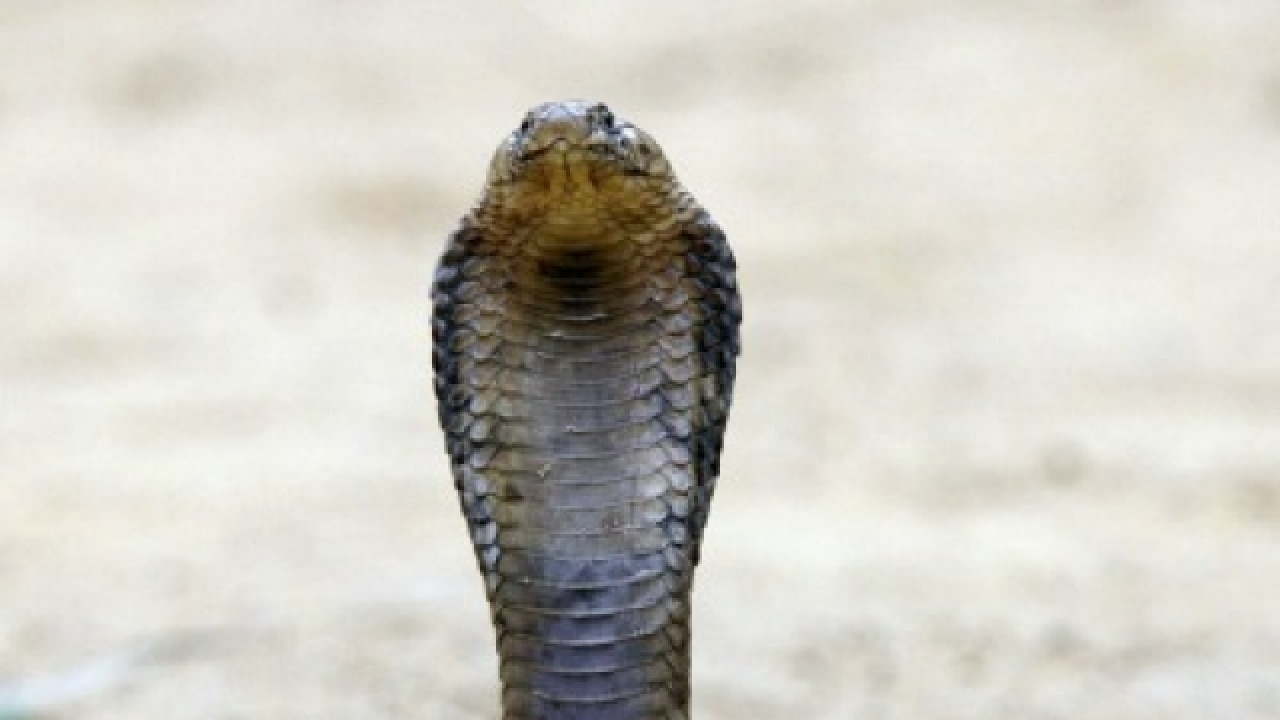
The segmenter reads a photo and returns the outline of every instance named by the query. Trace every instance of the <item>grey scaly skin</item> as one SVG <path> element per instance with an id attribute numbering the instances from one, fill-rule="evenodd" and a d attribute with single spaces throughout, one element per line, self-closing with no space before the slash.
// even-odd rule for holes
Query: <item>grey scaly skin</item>
<path id="1" fill-rule="evenodd" d="M 722 230 L 681 185 L 654 139 L 599 103 L 572 101 L 538 105 L 496 150 L 482 197 L 449 239 L 432 290 L 435 388 L 452 471 L 489 599 L 500 659 L 504 719 L 670 720 L 689 717 L 690 591 L 714 488 L 733 388 L 741 314 L 734 259 Z"/>

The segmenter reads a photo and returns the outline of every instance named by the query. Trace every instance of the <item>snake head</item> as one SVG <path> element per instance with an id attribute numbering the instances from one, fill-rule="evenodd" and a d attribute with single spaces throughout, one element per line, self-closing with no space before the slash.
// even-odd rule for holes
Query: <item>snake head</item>
<path id="1" fill-rule="evenodd" d="M 617 116 L 602 102 L 571 100 L 541 104 L 528 111 L 519 126 L 501 143 L 491 162 L 488 181 L 490 187 L 523 185 L 526 192 L 538 192 L 561 198 L 625 189 L 639 179 L 669 184 L 674 182 L 672 170 L 661 149 L 651 136 L 633 124 Z"/>

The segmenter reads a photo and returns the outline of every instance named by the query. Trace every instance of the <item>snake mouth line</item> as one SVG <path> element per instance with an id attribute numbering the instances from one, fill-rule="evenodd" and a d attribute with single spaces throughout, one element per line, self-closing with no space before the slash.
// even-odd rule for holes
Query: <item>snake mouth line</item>
<path id="1" fill-rule="evenodd" d="M 525 149 L 520 154 L 521 163 L 527 163 L 554 153 L 568 154 L 571 150 L 578 149 L 597 157 L 609 160 L 617 164 L 620 170 L 626 169 L 623 155 L 606 143 L 597 142 L 585 144 L 575 143 L 565 138 L 559 138 L 554 141 L 538 147 Z"/>

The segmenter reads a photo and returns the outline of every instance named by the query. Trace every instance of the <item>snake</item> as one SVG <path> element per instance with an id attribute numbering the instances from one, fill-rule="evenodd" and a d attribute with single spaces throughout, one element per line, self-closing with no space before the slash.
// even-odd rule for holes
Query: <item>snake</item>
<path id="1" fill-rule="evenodd" d="M 484 586 L 496 639 L 504 720 L 650 720 L 690 717 L 691 591 L 720 464 L 740 348 L 741 305 L 735 259 L 724 232 L 679 180 L 655 139 L 598 101 L 574 100 L 539 104 L 502 140 L 490 163 L 482 194 L 448 238 L 431 284 L 434 391 L 452 476 Z"/>

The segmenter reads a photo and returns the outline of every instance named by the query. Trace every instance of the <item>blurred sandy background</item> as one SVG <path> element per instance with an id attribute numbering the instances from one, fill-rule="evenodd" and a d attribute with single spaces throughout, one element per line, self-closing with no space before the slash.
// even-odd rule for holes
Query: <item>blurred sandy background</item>
<path id="1" fill-rule="evenodd" d="M 746 349 L 721 483 L 696 592 L 695 703 L 698 718 L 1230 720 L 1280 718 L 1280 4 L 1267 0 L 690 3 L 201 2 L 1 0 L 0 25 L 0 717 L 115 718 L 496 718 L 496 670 L 486 609 L 442 453 L 429 386 L 428 281 L 444 237 L 478 192 L 491 150 L 530 104 L 553 98 L 597 96 L 654 133 L 736 244 L 747 301 Z"/>

